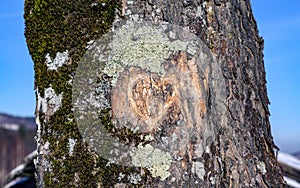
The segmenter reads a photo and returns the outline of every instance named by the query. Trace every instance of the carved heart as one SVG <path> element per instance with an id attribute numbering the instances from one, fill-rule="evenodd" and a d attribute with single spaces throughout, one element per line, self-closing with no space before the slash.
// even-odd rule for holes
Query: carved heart
<path id="1" fill-rule="evenodd" d="M 139 117 L 147 119 L 151 119 L 162 115 L 166 112 L 171 104 L 173 104 L 176 94 L 172 84 L 170 82 L 162 80 L 155 76 L 151 76 L 151 77 L 139 79 L 135 82 L 129 95 L 129 99 L 133 108 L 135 112 Z"/>
<path id="2" fill-rule="evenodd" d="M 114 116 L 120 122 L 130 122 L 131 126 L 136 126 L 145 127 L 145 131 L 148 131 L 158 126 L 158 121 L 163 120 L 165 115 L 174 113 L 169 109 L 172 108 L 175 114 L 171 116 L 175 122 L 178 117 L 178 108 L 173 107 L 178 105 L 179 100 L 176 82 L 174 83 L 175 78 L 159 76 L 156 74 L 148 72 L 137 67 L 131 67 L 124 71 L 122 75 L 118 80 L 118 90 L 113 90 L 112 101 L 112 105 Z M 121 91 L 128 91 L 126 92 L 119 92 Z"/>
<path id="3" fill-rule="evenodd" d="M 186 54 L 182 53 L 177 57 L 167 63 L 166 74 L 160 75 L 156 73 L 152 73 L 139 67 L 132 66 L 124 70 L 120 75 L 118 79 L 117 86 L 113 89 L 112 100 L 112 104 L 113 118 L 123 125 L 117 125 L 118 129 L 122 126 L 132 127 L 134 129 L 137 127 L 143 132 L 151 131 L 160 126 L 176 126 L 176 122 L 180 119 L 184 120 L 189 126 L 193 126 L 195 122 L 199 123 L 203 121 L 202 117 L 206 112 L 206 107 L 205 98 L 203 97 L 205 84 L 201 83 L 197 66 L 193 60 L 187 61 Z"/>

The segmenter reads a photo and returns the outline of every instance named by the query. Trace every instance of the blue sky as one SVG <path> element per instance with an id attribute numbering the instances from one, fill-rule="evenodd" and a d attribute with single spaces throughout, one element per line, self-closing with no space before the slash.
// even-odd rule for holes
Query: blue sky
<path id="1" fill-rule="evenodd" d="M 283 151 L 291 152 L 300 151 L 300 50 L 300 13 L 299 9 L 300 5 L 300 0 L 288 0 L 284 2 L 277 0 L 252 0 L 252 6 L 257 23 L 258 23 L 260 34 L 265 39 L 265 49 L 264 51 L 268 85 L 267 84 L 270 102 L 272 132 L 276 143 Z M 34 81 L 33 64 L 27 49 L 24 34 L 23 5 L 23 0 L 9 0 L 11 1 L 0 0 L 0 89 L 0 112 L 24 116 L 34 116 L 35 100 L 33 85 Z"/>
<path id="2" fill-rule="evenodd" d="M 259 29 L 260 35 L 264 37 L 265 43 L 264 53 L 265 59 L 265 64 L 267 75 L 267 86 L 269 97 L 271 104 L 269 107 L 271 112 L 271 117 L 270 117 L 273 135 L 277 144 L 282 150 L 291 152 L 296 151 L 300 151 L 300 35 L 300 13 L 299 9 L 300 5 L 300 0 L 289 0 L 285 1 L 273 0 L 252 0 L 252 7 Z"/>
<path id="3" fill-rule="evenodd" d="M 25 116 L 34 115 L 35 97 L 33 87 L 34 74 L 33 73 L 33 64 L 28 52 L 25 40 L 24 33 L 23 6 L 23 0 L 9 0 L 11 1 L 0 0 L 0 27 L 1 25 L 0 34 L 0 86 L 1 90 L 0 95 L 0 112 L 6 112 L 12 114 Z"/>

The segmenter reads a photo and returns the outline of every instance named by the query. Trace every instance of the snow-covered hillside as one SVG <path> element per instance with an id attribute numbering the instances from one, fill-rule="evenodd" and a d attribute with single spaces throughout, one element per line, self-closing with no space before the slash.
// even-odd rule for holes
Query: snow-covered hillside
<path id="1" fill-rule="evenodd" d="M 290 154 L 278 152 L 278 161 L 282 169 L 284 176 L 284 178 L 287 183 L 290 187 L 299 188 L 300 188 L 300 160 L 294 156 L 290 155 Z"/>
<path id="2" fill-rule="evenodd" d="M 36 127 L 35 122 L 35 117 L 19 117 L 6 114 L 0 113 L 0 187 L 3 187 L 6 179 L 7 174 L 15 167 L 23 162 L 24 157 L 29 153 L 36 149 L 36 145 L 34 139 Z"/>
<path id="3" fill-rule="evenodd" d="M 0 128 L 5 129 L 18 131 L 21 126 L 26 126 L 22 128 L 24 128 L 34 130 L 32 129 L 36 129 L 35 118 L 33 117 L 22 117 L 14 116 L 2 113 L 0 113 Z"/>

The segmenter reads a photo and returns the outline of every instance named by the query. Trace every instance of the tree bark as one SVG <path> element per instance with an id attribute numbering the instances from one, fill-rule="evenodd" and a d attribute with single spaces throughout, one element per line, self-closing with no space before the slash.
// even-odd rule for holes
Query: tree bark
<path id="1" fill-rule="evenodd" d="M 257 26 L 253 16 L 249 0 L 206 1 L 200 0 L 190 1 L 184 0 L 139 0 L 118 2 L 111 0 L 88 1 L 42 0 L 25 0 L 26 40 L 34 62 L 35 74 L 35 87 L 37 99 L 36 120 L 38 127 L 37 142 L 38 146 L 37 175 L 39 187 L 236 187 L 284 187 L 285 185 L 275 154 L 277 148 L 274 144 L 270 129 L 267 91 L 263 55 L 263 40 L 258 34 Z M 113 34 L 119 32 L 116 36 L 126 35 L 124 28 L 131 28 L 133 23 L 143 23 L 135 31 L 146 28 L 146 34 L 139 37 L 148 40 L 150 33 L 170 26 L 183 34 L 180 40 L 158 34 L 149 39 L 159 46 L 146 47 L 144 54 L 134 45 L 128 51 L 120 49 L 125 45 L 121 40 L 117 49 L 124 54 L 114 61 L 86 66 L 91 56 L 84 51 L 95 52 L 95 40 L 102 39 L 109 30 Z M 90 91 L 89 80 L 85 80 L 86 76 L 99 74 L 96 85 L 91 85 L 100 89 L 98 108 L 91 108 L 80 111 L 75 98 Z M 188 46 L 196 40 L 194 54 L 188 50 L 180 50 L 179 46 Z M 143 60 L 136 61 L 131 59 L 140 58 L 139 53 L 152 58 L 149 64 Z M 166 45 L 172 49 L 166 54 L 159 45 Z M 104 141 L 104 133 L 98 130 L 106 131 L 113 136 Z M 122 149 L 116 148 L 116 142 L 127 146 Z M 118 45 L 109 38 L 106 44 Z M 174 40 L 181 42 L 178 46 L 172 46 Z M 79 114 L 88 121 L 81 122 Z M 136 45 L 140 39 L 132 38 Z M 101 66 L 100 73 L 94 70 Z M 104 50 L 99 55 L 107 54 Z M 94 138 L 91 143 L 88 138 Z M 184 34 L 187 30 L 190 34 Z M 169 34 L 174 30 L 170 29 Z"/>

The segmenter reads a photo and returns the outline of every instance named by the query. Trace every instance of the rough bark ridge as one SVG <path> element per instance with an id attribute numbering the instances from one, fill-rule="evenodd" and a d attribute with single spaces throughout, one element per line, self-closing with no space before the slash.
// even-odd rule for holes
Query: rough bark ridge
<path id="1" fill-rule="evenodd" d="M 238 0 L 208 1 L 198 0 L 192 1 L 182 0 L 140 0 L 116 2 L 107 0 L 97 1 L 78 1 L 74 3 L 67 1 L 25 0 L 26 37 L 30 52 L 35 64 L 35 70 L 37 101 L 37 108 L 36 112 L 39 128 L 37 138 L 39 156 L 37 161 L 38 169 L 38 179 L 40 187 L 65 187 L 69 186 L 88 187 L 127 187 L 131 186 L 144 187 L 271 187 L 285 186 L 274 152 L 275 148 L 270 129 L 267 93 L 263 57 L 263 40 L 258 34 L 257 26 L 253 16 L 249 0 Z M 82 56 L 89 41 L 96 39 L 111 28 L 117 29 L 127 24 L 127 20 L 138 21 L 166 22 L 180 26 L 185 27 L 204 41 L 212 53 L 214 62 L 209 69 L 208 75 L 225 81 L 221 83 L 216 83 L 203 79 L 203 87 L 198 94 L 203 96 L 204 101 L 200 102 L 198 112 L 207 118 L 211 123 L 210 134 L 190 135 L 189 145 L 201 142 L 204 147 L 201 156 L 189 151 L 177 152 L 178 159 L 172 159 L 172 165 L 170 174 L 157 174 L 153 171 L 143 167 L 128 167 L 110 163 L 96 154 L 84 143 L 75 123 L 71 97 L 73 80 L 77 64 Z M 170 116 L 167 121 L 176 121 L 180 115 L 179 105 L 174 88 L 177 84 L 165 82 L 159 78 L 151 80 L 147 74 L 133 67 L 127 71 L 140 72 L 141 75 L 145 74 L 141 81 L 132 86 L 135 92 L 130 97 L 134 100 L 135 111 L 141 118 L 148 119 L 147 112 L 153 108 L 146 105 L 155 99 L 149 93 L 143 98 L 140 90 L 147 88 L 147 82 L 164 89 L 158 90 L 162 95 L 155 98 L 156 102 L 161 101 L 169 101 L 173 111 L 167 112 Z M 119 136 L 125 140 L 133 138 L 134 142 L 141 142 L 132 132 L 124 131 Z M 173 62 L 187 64 L 188 59 L 184 53 L 174 55 Z M 102 111 L 101 121 L 109 123 L 111 118 L 109 111 Z M 167 109 L 161 107 L 152 114 L 156 114 Z M 153 133 L 152 135 L 158 140 L 163 136 Z M 192 72 L 193 68 L 189 66 L 186 70 Z M 110 124 L 107 128 L 114 132 Z M 129 78 L 123 75 L 123 81 Z M 171 130 L 166 128 L 166 133 Z"/>

